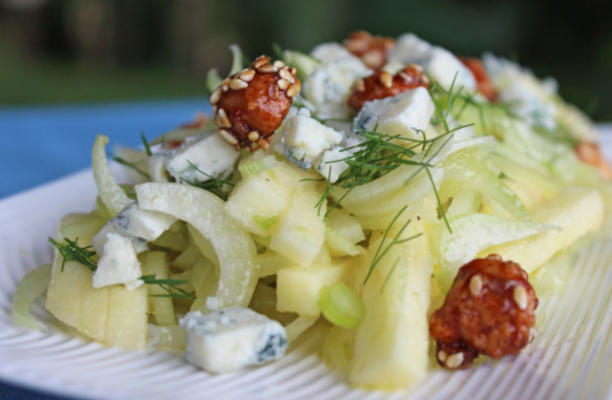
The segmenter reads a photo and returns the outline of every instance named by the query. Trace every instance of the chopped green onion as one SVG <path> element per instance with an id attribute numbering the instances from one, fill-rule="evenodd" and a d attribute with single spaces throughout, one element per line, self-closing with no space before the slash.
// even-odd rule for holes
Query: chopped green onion
<path id="1" fill-rule="evenodd" d="M 253 221 L 260 227 L 266 231 L 269 231 L 276 221 L 278 220 L 279 216 L 265 217 L 259 215 L 255 215 L 254 217 L 253 215 Z"/>
<path id="2" fill-rule="evenodd" d="M 241 163 L 238 168 L 241 175 L 244 179 L 258 174 L 264 171 L 273 167 L 276 163 L 274 156 L 268 156 L 254 160 Z"/>
<path id="3" fill-rule="evenodd" d="M 340 327 L 349 329 L 358 326 L 364 315 L 364 307 L 362 301 L 352 289 L 343 283 L 338 282 L 322 290 L 319 299 L 319 305 L 323 314 L 328 321 Z"/>
<path id="4" fill-rule="evenodd" d="M 215 68 L 213 68 L 208 71 L 206 78 L 206 87 L 209 93 L 211 93 L 221 84 L 223 80 L 219 74 L 218 70 Z"/>

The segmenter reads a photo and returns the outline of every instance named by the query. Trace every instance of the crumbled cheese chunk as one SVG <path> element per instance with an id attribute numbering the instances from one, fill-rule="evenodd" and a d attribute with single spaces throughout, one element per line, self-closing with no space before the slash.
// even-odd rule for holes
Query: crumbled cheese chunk
<path id="1" fill-rule="evenodd" d="M 282 133 L 284 140 L 285 154 L 288 159 L 303 168 L 307 169 L 327 150 L 340 143 L 343 138 L 342 134 L 312 118 L 299 114 L 284 122 L 285 124 Z"/>
<path id="2" fill-rule="evenodd" d="M 419 132 L 425 130 L 428 126 L 434 110 L 434 104 L 427 90 L 421 87 L 414 88 L 416 89 L 409 90 L 392 97 L 366 102 L 356 118 L 355 119 L 355 129 L 357 133 L 361 130 L 373 130 L 378 124 L 378 131 L 383 132 L 389 135 L 400 135 L 404 137 L 416 139 L 423 138 Z"/>
<path id="3" fill-rule="evenodd" d="M 166 168 L 166 162 L 168 158 L 168 154 L 164 153 L 157 153 L 149 156 L 148 161 L 148 171 L 152 181 L 157 182 L 169 182 L 169 177 Z"/>
<path id="4" fill-rule="evenodd" d="M 131 240 L 137 253 L 147 250 L 147 241 L 151 241 L 156 239 L 176 221 L 174 217 L 158 212 L 142 210 L 135 201 L 131 201 L 121 212 L 107 222 L 103 228 L 92 239 L 92 245 L 99 255 L 103 255 L 103 248 L 106 242 L 108 233 L 117 233 Z"/>
<path id="5" fill-rule="evenodd" d="M 417 64 L 422 66 L 426 75 L 430 78 L 438 82 L 445 90 L 449 90 L 455 79 L 455 88 L 463 87 L 468 90 L 475 90 L 476 86 L 475 78 L 469 69 L 463 65 L 459 59 L 446 49 L 432 45 L 413 34 L 409 33 L 401 36 L 397 39 L 396 44 L 389 54 L 389 63 L 399 62 L 405 65 L 412 64 Z"/>
<path id="6" fill-rule="evenodd" d="M 144 283 L 139 279 L 142 275 L 142 271 L 133 245 L 130 239 L 113 232 L 107 234 L 102 257 L 99 259 L 98 264 L 93 276 L 92 287 L 97 288 L 118 284 L 124 284 L 130 291 Z"/>
<path id="7" fill-rule="evenodd" d="M 237 307 L 231 307 L 203 315 L 198 311 L 189 312 L 180 321 L 181 326 L 187 330 L 187 345 L 185 357 L 191 363 L 211 373 L 223 373 L 235 371 L 245 367 L 259 364 L 280 358 L 284 353 L 287 347 L 287 339 L 285 329 L 277 322 L 270 319 L 247 308 Z"/>
<path id="8" fill-rule="evenodd" d="M 483 62 L 498 90 L 500 102 L 508 104 L 512 112 L 518 116 L 525 119 L 530 125 L 537 126 L 550 130 L 555 130 L 556 124 L 557 110 L 555 100 L 557 89 L 556 81 L 551 78 L 539 81 L 531 72 L 508 60 L 496 57 L 490 54 L 484 54 Z"/>
<path id="9" fill-rule="evenodd" d="M 352 86 L 357 79 L 370 75 L 373 72 L 365 66 L 358 58 L 351 56 L 324 63 L 316 69 L 304 80 L 302 95 L 316 107 L 316 115 L 321 118 L 347 118 L 352 114 L 347 104 L 347 99 L 350 93 Z"/>
<path id="10" fill-rule="evenodd" d="M 311 52 L 311 56 L 319 60 L 324 63 L 335 61 L 345 58 L 353 58 L 358 59 L 343 46 L 339 43 L 333 42 L 323 43 L 316 46 Z"/>
<path id="11" fill-rule="evenodd" d="M 332 183 L 336 182 L 340 176 L 350 166 L 344 161 L 340 161 L 350 156 L 349 152 L 343 150 L 343 146 L 338 146 L 324 152 L 322 156 L 319 160 L 316 166 L 316 170 L 324 177 Z"/>
<path id="12" fill-rule="evenodd" d="M 166 167 L 169 174 L 175 178 L 178 182 L 185 181 L 198 183 L 206 181 L 213 177 L 222 177 L 232 170 L 235 161 L 239 154 L 234 147 L 221 138 L 217 133 L 209 133 L 198 136 L 195 140 L 186 141 L 179 147 L 173 151 L 173 153 L 166 162 Z"/>

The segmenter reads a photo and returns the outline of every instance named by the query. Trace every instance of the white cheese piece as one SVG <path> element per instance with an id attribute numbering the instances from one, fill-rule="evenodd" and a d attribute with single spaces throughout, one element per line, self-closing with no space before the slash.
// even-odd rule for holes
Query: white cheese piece
<path id="1" fill-rule="evenodd" d="M 405 65 L 413 64 L 417 64 L 422 66 L 426 75 L 433 80 L 437 81 L 445 90 L 450 90 L 454 78 L 455 80 L 455 88 L 463 87 L 466 90 L 475 90 L 476 86 L 475 78 L 469 69 L 463 65 L 460 60 L 447 50 L 438 46 L 434 46 L 413 34 L 409 33 L 400 36 L 397 40 L 395 46 L 390 50 L 389 57 L 389 64 L 399 62 Z"/>
<path id="2" fill-rule="evenodd" d="M 169 177 L 166 168 L 166 162 L 168 158 L 168 154 L 163 153 L 153 154 L 154 155 L 149 156 L 148 161 L 148 171 L 152 181 L 157 182 L 170 182 Z"/>
<path id="3" fill-rule="evenodd" d="M 166 162 L 166 167 L 169 173 L 179 182 L 183 181 L 196 182 L 203 182 L 210 179 L 210 177 L 222 177 L 232 170 L 235 161 L 239 154 L 234 148 L 216 133 L 209 133 L 199 136 L 196 140 L 190 141 L 186 141 L 179 147 L 173 151 L 173 153 Z"/>
<path id="4" fill-rule="evenodd" d="M 247 308 L 237 307 L 231 307 L 203 315 L 198 311 L 189 312 L 180 321 L 180 325 L 187 330 L 187 344 L 185 358 L 191 363 L 211 373 L 225 373 L 235 371 L 245 367 L 259 364 L 280 358 L 284 353 L 287 347 L 287 339 L 285 329 L 277 322 L 270 319 Z"/>
<path id="5" fill-rule="evenodd" d="M 148 241 L 152 241 L 156 239 L 176 221 L 176 218 L 166 214 L 152 211 L 143 210 L 138 206 L 137 202 L 133 202 L 112 219 L 114 224 L 123 229 L 129 235 L 144 239 Z"/>
<path id="6" fill-rule="evenodd" d="M 353 58 L 358 59 L 342 45 L 339 43 L 333 42 L 318 44 L 311 52 L 311 56 L 319 60 L 324 63 L 335 61 L 345 58 Z"/>
<path id="7" fill-rule="evenodd" d="M 417 36 L 411 33 L 407 33 L 398 37 L 394 45 L 389 52 L 389 62 L 398 62 L 404 65 L 415 64 L 423 65 L 428 61 L 430 53 L 433 47 L 431 44 L 421 39 Z"/>
<path id="8" fill-rule="evenodd" d="M 505 59 L 496 57 L 491 54 L 484 54 L 483 59 L 484 65 L 499 92 L 499 101 L 509 105 L 511 111 L 518 116 L 526 120 L 530 125 L 542 127 L 548 130 L 554 130 L 556 126 L 557 111 L 555 100 L 557 89 L 556 81 L 550 78 L 540 81 L 535 77 L 531 71 L 522 68 L 517 64 Z"/>
<path id="9" fill-rule="evenodd" d="M 348 106 L 346 101 L 350 93 L 352 86 L 357 79 L 370 75 L 373 72 L 365 66 L 357 57 L 346 57 L 323 64 L 308 76 L 304 81 L 302 93 L 305 99 L 309 101 L 315 106 L 317 116 L 321 118 L 346 118 L 351 115 L 351 111 Z"/>
<path id="10" fill-rule="evenodd" d="M 146 242 L 155 240 L 175 222 L 176 218 L 165 214 L 152 211 L 142 210 L 135 201 L 131 201 L 121 212 L 107 222 L 104 226 L 92 239 L 92 245 L 99 255 L 104 255 L 103 249 L 106 242 L 108 233 L 115 233 L 123 236 L 131 240 L 137 253 L 147 250 Z"/>
<path id="11" fill-rule="evenodd" d="M 447 50 L 440 47 L 434 47 L 430 53 L 428 62 L 424 65 L 425 73 L 430 78 L 439 83 L 445 89 L 449 91 L 452 85 L 456 91 L 459 87 L 469 90 L 474 90 L 476 87 L 476 81 L 472 73 L 460 60 Z M 455 81 L 453 86 L 453 80 Z"/>
<path id="12" fill-rule="evenodd" d="M 318 158 L 327 150 L 340 143 L 343 138 L 342 134 L 312 118 L 298 114 L 285 122 L 284 128 L 282 132 L 284 138 L 285 154 L 288 159 L 301 167 L 306 169 L 310 168 L 313 162 Z"/>
<path id="13" fill-rule="evenodd" d="M 103 226 L 99 232 L 95 234 L 91 240 L 92 246 L 98 255 L 102 256 L 104 251 L 104 247 L 107 241 L 107 234 L 112 233 L 117 234 L 125 237 L 129 239 L 132 243 L 136 252 L 139 253 L 148 250 L 147 241 L 141 238 L 136 237 L 128 235 L 123 228 L 120 227 L 113 223 L 113 219 L 111 219 Z"/>
<path id="14" fill-rule="evenodd" d="M 332 183 L 336 182 L 340 176 L 350 166 L 344 161 L 339 161 L 348 157 L 352 154 L 347 151 L 342 151 L 343 147 L 338 146 L 324 152 L 322 156 L 319 160 L 316 166 L 316 170 L 324 177 Z"/>
<path id="15" fill-rule="evenodd" d="M 407 138 L 422 139 L 422 135 L 418 132 L 426 129 L 434 112 L 434 104 L 427 90 L 421 87 L 403 92 L 395 96 L 377 100 L 366 102 L 356 118 L 355 119 L 355 130 L 358 134 L 360 129 L 369 130 L 373 130 L 378 123 L 378 131 L 390 135 L 400 135 Z"/>
<path id="16" fill-rule="evenodd" d="M 133 245 L 130 239 L 113 232 L 107 234 L 106 240 L 103 250 L 103 254 L 98 263 L 96 270 L 93 275 L 92 286 L 96 288 L 118 284 L 124 284 L 129 291 L 139 286 L 144 283 L 139 279 L 142 275 L 142 271 Z"/>

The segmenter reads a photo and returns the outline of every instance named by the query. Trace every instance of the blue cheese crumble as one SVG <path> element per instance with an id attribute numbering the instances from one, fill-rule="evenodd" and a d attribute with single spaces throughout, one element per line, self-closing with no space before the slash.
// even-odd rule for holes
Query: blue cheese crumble
<path id="1" fill-rule="evenodd" d="M 166 161 L 166 167 L 169 174 L 179 182 L 187 181 L 193 183 L 200 183 L 208 180 L 212 177 L 223 177 L 228 175 L 232 170 L 239 153 L 216 132 L 212 132 L 195 137 L 186 139 L 181 146 L 174 150 L 172 154 Z"/>
<path id="2" fill-rule="evenodd" d="M 397 40 L 396 45 L 390 50 L 389 57 L 390 62 L 399 62 L 405 65 L 412 64 L 418 64 L 422 66 L 426 75 L 430 78 L 439 83 L 442 88 L 449 91 L 454 79 L 456 88 L 463 86 L 464 90 L 472 91 L 476 89 L 476 81 L 470 70 L 464 66 L 462 62 L 449 51 L 441 47 L 434 46 L 411 33 L 400 36 Z"/>
<path id="3" fill-rule="evenodd" d="M 243 307 L 231 307 L 203 315 L 200 311 L 193 311 L 188 313 L 180 320 L 180 324 L 187 332 L 186 360 L 210 373 L 225 373 L 235 371 L 249 366 L 258 365 L 269 361 L 278 359 L 284 355 L 288 344 L 285 330 L 281 324 L 251 310 Z"/>
<path id="4" fill-rule="evenodd" d="M 418 139 L 422 138 L 420 132 L 425 130 L 428 126 L 434 111 L 434 104 L 427 90 L 421 87 L 403 92 L 395 96 L 366 102 L 361 110 L 355 119 L 354 127 L 356 134 L 363 130 L 371 131 L 378 125 L 378 131 L 391 135 L 399 135 L 407 138 Z"/>

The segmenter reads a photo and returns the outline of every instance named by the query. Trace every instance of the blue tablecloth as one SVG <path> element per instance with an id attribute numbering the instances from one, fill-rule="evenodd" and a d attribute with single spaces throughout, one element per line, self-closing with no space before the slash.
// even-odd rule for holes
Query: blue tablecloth
<path id="1" fill-rule="evenodd" d="M 197 112 L 210 111 L 207 98 L 166 101 L 43 107 L 10 107 L 0 108 L 0 186 L 0 198 L 12 195 L 90 166 L 90 151 L 96 134 L 102 133 L 110 137 L 110 150 L 114 145 L 133 146 L 140 146 L 141 131 L 147 138 L 152 138 L 181 124 L 192 120 Z M 9 399 L 40 399 L 51 400 L 57 397 L 17 387 L 0 381 L 0 400 Z"/>
<path id="2" fill-rule="evenodd" d="M 0 182 L 0 198 L 8 196 L 77 171 L 90 166 L 90 151 L 96 134 L 103 133 L 112 139 L 108 148 L 112 149 L 114 145 L 139 146 L 141 131 L 147 138 L 152 138 L 175 127 L 181 123 L 191 121 L 198 111 L 209 111 L 207 99 L 199 98 L 185 100 L 149 102 L 103 104 L 78 106 L 0 108 Z"/>

